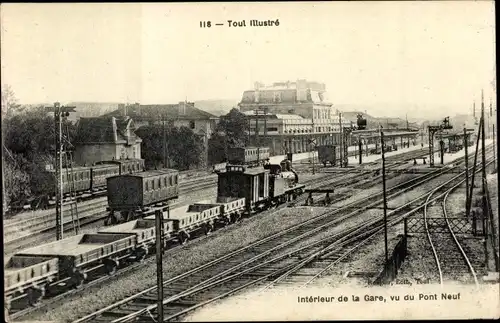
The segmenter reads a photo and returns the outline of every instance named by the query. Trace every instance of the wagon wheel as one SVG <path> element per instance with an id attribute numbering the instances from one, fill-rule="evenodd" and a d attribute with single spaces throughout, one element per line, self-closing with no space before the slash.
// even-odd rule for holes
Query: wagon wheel
<path id="1" fill-rule="evenodd" d="M 213 224 L 211 223 L 209 223 L 204 226 L 204 231 L 205 235 L 209 235 L 213 230 Z"/>
<path id="2" fill-rule="evenodd" d="M 189 238 L 189 236 L 183 231 L 181 232 L 180 232 L 178 237 L 179 241 L 180 244 L 182 245 L 186 244 Z"/>
<path id="3" fill-rule="evenodd" d="M 81 288 L 84 284 L 86 279 L 87 279 L 87 275 L 86 273 L 82 273 L 78 271 L 74 273 L 72 278 L 74 283 L 74 288 L 77 289 Z"/>
<path id="4" fill-rule="evenodd" d="M 110 276 L 115 274 L 117 270 L 119 264 L 118 261 L 111 259 L 107 259 L 109 260 L 105 261 L 105 269 L 107 274 L 110 275 Z"/>
<path id="5" fill-rule="evenodd" d="M 237 213 L 236 213 L 232 215 L 232 223 L 234 223 L 238 222 L 241 218 L 241 214 Z"/>
<path id="6" fill-rule="evenodd" d="M 42 286 L 42 288 L 36 288 L 32 287 L 27 289 L 27 295 L 28 301 L 31 306 L 35 306 L 40 303 L 40 302 L 45 295 L 45 290 Z"/>

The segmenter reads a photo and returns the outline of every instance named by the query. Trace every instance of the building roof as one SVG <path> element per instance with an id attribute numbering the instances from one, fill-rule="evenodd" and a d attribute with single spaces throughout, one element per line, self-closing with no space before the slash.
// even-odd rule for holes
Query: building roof
<path id="1" fill-rule="evenodd" d="M 177 104 L 160 104 L 144 105 L 134 104 L 136 105 L 122 106 L 121 108 L 107 114 L 105 116 L 122 116 L 126 115 L 137 121 L 155 119 L 159 120 L 163 116 L 167 120 L 175 120 L 179 119 L 190 120 L 201 120 L 218 119 L 218 117 L 210 113 L 194 107 L 194 103 L 190 102 L 185 103 L 181 102 Z"/>
<path id="2" fill-rule="evenodd" d="M 117 118 L 109 116 L 102 116 L 104 117 L 90 118 L 81 118 L 78 122 L 78 128 L 75 140 L 76 144 L 107 143 L 117 143 L 126 142 L 128 140 L 136 143 L 142 141 L 135 133 L 135 126 L 133 120 L 129 118 Z M 129 139 L 126 135 L 130 135 Z"/>

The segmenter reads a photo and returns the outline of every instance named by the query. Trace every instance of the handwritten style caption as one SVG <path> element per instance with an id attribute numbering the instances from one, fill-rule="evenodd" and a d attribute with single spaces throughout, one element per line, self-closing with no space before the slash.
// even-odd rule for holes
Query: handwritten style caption
<path id="1" fill-rule="evenodd" d="M 307 296 L 303 297 L 299 296 L 297 298 L 297 303 L 318 303 L 341 302 L 345 303 L 350 301 L 355 302 L 387 302 L 388 300 L 392 302 L 396 301 L 413 301 L 417 300 L 419 301 L 456 300 L 460 300 L 460 293 L 453 294 L 449 293 L 433 294 L 427 294 L 420 293 L 416 294 L 394 295 L 388 298 L 384 296 L 369 295 L 367 294 L 363 295 L 363 296 L 351 295 L 351 297 L 345 296 L 335 296 L 337 297 L 329 296 Z"/>

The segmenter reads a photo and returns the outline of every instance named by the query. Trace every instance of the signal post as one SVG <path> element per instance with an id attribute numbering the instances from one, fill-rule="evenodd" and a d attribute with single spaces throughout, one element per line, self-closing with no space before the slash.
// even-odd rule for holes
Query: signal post
<path id="1" fill-rule="evenodd" d="M 59 240 L 63 239 L 63 195 L 62 164 L 63 147 L 62 142 L 62 119 L 68 117 L 70 112 L 75 112 L 75 106 L 61 106 L 59 102 L 55 102 L 53 107 L 46 107 L 46 111 L 50 112 L 54 112 L 54 117 L 56 133 L 55 140 L 55 150 L 56 172 L 56 220 L 56 239 Z"/>

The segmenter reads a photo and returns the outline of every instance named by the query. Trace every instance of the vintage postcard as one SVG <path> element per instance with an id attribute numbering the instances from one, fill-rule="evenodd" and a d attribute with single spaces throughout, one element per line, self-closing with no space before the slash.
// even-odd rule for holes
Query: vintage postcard
<path id="1" fill-rule="evenodd" d="M 13 3 L 1 5 L 2 178 L 4 273 L 4 314 L 6 322 L 112 322 L 322 320 L 496 319 L 500 318 L 495 11 L 494 1 L 389 1 L 309 2 L 129 3 Z"/>

